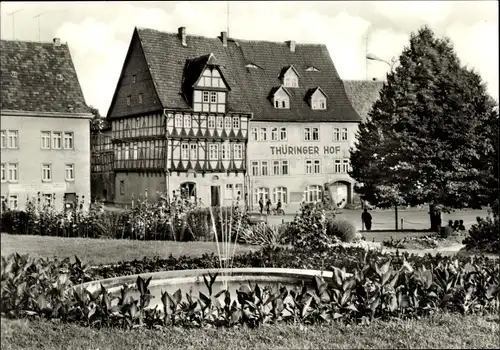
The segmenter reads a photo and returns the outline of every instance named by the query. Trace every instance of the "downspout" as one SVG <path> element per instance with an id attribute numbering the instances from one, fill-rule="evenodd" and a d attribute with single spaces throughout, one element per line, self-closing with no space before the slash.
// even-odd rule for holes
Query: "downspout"
<path id="1" fill-rule="evenodd" d="M 165 185 L 167 197 L 167 201 L 170 202 L 170 186 L 169 182 L 170 178 L 170 173 L 168 164 L 169 156 L 169 147 L 168 142 L 169 144 L 168 133 L 168 114 L 166 109 L 164 107 L 163 112 L 163 116 L 165 119 L 165 163 L 164 167 L 165 179 Z"/>

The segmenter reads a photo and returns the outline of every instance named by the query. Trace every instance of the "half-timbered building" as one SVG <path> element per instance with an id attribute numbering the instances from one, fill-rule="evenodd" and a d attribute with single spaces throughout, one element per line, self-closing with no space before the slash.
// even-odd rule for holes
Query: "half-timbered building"
<path id="1" fill-rule="evenodd" d="M 114 155 L 115 191 L 115 202 L 122 204 L 131 203 L 133 196 L 140 196 L 147 191 L 149 199 L 154 199 L 163 193 L 171 194 L 176 190 L 207 205 L 226 205 L 245 195 L 246 151 L 248 123 L 251 117 L 250 109 L 244 101 L 243 93 L 237 82 L 239 78 L 231 68 L 232 50 L 227 50 L 227 38 L 214 39 L 186 37 L 185 28 L 180 28 L 177 35 L 146 29 L 135 29 L 122 71 L 107 117 L 111 124 Z"/>

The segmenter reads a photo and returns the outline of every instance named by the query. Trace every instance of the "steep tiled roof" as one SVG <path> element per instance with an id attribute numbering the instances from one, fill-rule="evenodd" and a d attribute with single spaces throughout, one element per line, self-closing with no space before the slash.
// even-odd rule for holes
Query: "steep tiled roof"
<path id="1" fill-rule="evenodd" d="M 45 43 L 5 40 L 1 40 L 0 52 L 1 62 L 1 96 L 0 101 L 2 110 L 7 110 L 39 112 L 89 113 L 76 73 L 68 46 L 64 44 L 57 46 L 52 43 Z"/>
<path id="2" fill-rule="evenodd" d="M 380 91 L 383 86 L 383 81 L 363 80 L 344 80 L 345 90 L 354 108 L 358 113 L 364 121 L 365 121 L 371 108 L 374 103 L 378 100 Z"/>
<path id="3" fill-rule="evenodd" d="M 360 117 L 353 108 L 347 97 L 343 83 L 335 68 L 325 45 L 299 44 L 295 45 L 295 52 L 291 52 L 287 44 L 274 42 L 237 40 L 229 39 L 225 48 L 220 39 L 197 36 L 187 36 L 187 46 L 183 46 L 177 34 L 167 33 L 149 29 L 136 29 L 157 90 L 158 95 L 164 108 L 192 110 L 181 92 L 186 61 L 213 53 L 224 77 L 231 89 L 228 98 L 228 110 L 235 112 L 254 112 L 253 118 L 257 121 L 286 121 L 290 122 L 307 121 L 360 121 Z M 279 76 L 283 69 L 292 65 L 299 74 L 299 88 L 287 88 L 290 95 L 290 109 L 275 109 L 268 98 L 273 88 L 282 85 Z M 318 86 L 328 95 L 327 110 L 312 110 L 305 99 L 307 91 Z M 306 72 L 307 68 L 313 66 L 321 72 Z M 250 63 L 257 65 L 258 69 L 245 68 Z"/>

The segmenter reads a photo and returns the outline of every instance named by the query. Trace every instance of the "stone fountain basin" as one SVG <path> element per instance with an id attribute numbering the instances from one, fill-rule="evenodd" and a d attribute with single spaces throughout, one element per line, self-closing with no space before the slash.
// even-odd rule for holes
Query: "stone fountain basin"
<path id="1" fill-rule="evenodd" d="M 101 283 L 111 295 L 118 296 L 124 283 L 135 290 L 131 293 L 134 299 L 139 299 L 139 293 L 136 288 L 136 281 L 139 276 L 145 280 L 152 277 L 148 287 L 153 297 L 148 308 L 162 307 L 161 298 L 162 292 L 166 291 L 172 295 L 180 288 L 183 298 L 186 302 L 186 293 L 192 295 L 193 300 L 197 300 L 200 292 L 208 296 L 208 290 L 204 282 L 203 275 L 210 281 L 209 274 L 219 273 L 213 287 L 213 294 L 227 288 L 231 295 L 231 300 L 237 300 L 236 290 L 242 285 L 253 285 L 258 284 L 261 289 L 267 286 L 286 286 L 288 290 L 304 285 L 312 290 L 315 276 L 320 276 L 327 280 L 333 278 L 333 273 L 329 271 L 277 268 L 227 268 L 223 269 L 202 269 L 167 271 L 124 276 L 88 282 L 74 287 L 77 291 L 84 288 L 93 293 L 101 288 Z M 217 299 L 223 304 L 224 294 Z"/>

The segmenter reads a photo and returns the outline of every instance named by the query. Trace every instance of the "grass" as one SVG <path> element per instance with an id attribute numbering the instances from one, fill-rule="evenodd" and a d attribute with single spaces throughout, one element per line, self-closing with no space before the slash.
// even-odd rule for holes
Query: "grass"
<path id="1" fill-rule="evenodd" d="M 297 325 L 281 325 L 265 326 L 255 329 L 242 328 L 222 329 L 210 328 L 200 329 L 166 328 L 162 331 L 142 329 L 131 330 L 109 329 L 94 329 L 68 324 L 57 324 L 45 321 L 10 320 L 1 319 L 1 349 L 8 349 L 176 349 L 319 349 L 376 348 L 380 349 L 399 348 L 483 348 L 496 348 L 499 343 L 499 316 L 464 316 L 447 314 L 437 314 L 420 320 L 383 322 L 378 320 L 369 326 L 323 325 L 302 327 Z"/>
<path id="2" fill-rule="evenodd" d="M 145 241 L 110 239 L 72 238 L 26 235 L 13 235 L 1 233 L 1 256 L 7 256 L 15 252 L 45 258 L 51 258 L 55 256 L 59 258 L 72 257 L 76 255 L 83 261 L 93 264 L 111 264 L 120 261 L 128 261 L 150 257 L 158 256 L 167 258 L 171 254 L 175 257 L 186 255 L 195 257 L 208 253 L 217 253 L 217 246 L 215 242 L 184 242 L 162 241 Z M 236 254 L 253 250 L 259 250 L 259 246 L 237 245 Z"/>

